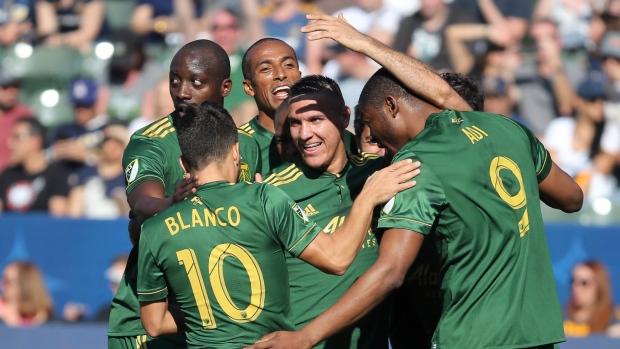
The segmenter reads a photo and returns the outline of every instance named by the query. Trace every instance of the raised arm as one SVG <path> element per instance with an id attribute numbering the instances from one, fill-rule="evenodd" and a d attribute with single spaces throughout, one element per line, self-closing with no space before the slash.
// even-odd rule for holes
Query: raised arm
<path id="1" fill-rule="evenodd" d="M 408 269 L 416 257 L 424 238 L 422 234 L 402 229 L 390 229 L 385 232 L 380 245 L 379 257 L 376 263 L 362 275 L 344 295 L 331 307 L 299 331 L 295 332 L 276 332 L 265 336 L 261 341 L 245 349 L 261 349 L 272 348 L 285 349 L 289 348 L 306 349 L 310 348 L 358 320 L 383 301 L 391 291 L 399 287 L 403 282 Z"/>
<path id="2" fill-rule="evenodd" d="M 353 261 L 360 249 L 371 223 L 374 207 L 389 200 L 399 192 L 413 187 L 417 182 L 409 180 L 419 173 L 420 162 L 413 163 L 408 159 L 394 164 L 375 173 L 369 177 L 361 192 L 355 200 L 350 213 L 344 224 L 331 234 L 321 233 L 312 241 L 300 255 L 299 258 L 327 273 L 340 275 L 344 274 Z"/>
<path id="3" fill-rule="evenodd" d="M 312 14 L 306 16 L 312 22 L 301 28 L 302 32 L 309 33 L 308 40 L 331 39 L 354 51 L 364 54 L 374 60 L 394 75 L 411 91 L 427 100 L 438 108 L 465 111 L 472 110 L 468 103 L 461 98 L 431 67 L 416 59 L 396 51 L 374 39 L 361 33 L 351 26 L 341 14 L 337 18 L 324 14 Z"/>

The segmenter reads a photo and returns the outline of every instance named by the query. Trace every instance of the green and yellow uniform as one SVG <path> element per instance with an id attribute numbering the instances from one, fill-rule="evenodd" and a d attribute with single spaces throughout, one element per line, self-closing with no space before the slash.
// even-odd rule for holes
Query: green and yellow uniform
<path id="1" fill-rule="evenodd" d="M 159 181 L 164 187 L 166 197 L 172 196 L 177 183 L 182 180 L 185 172 L 180 162 L 181 152 L 176 134 L 175 123 L 180 116 L 175 112 L 135 132 L 132 136 L 123 156 L 123 166 L 125 170 L 127 188 L 125 192 L 128 196 L 138 184 L 148 181 Z M 138 251 L 135 246 L 130 252 L 125 273 L 113 300 L 108 329 L 109 345 L 111 349 L 122 348 L 126 337 L 137 338 L 129 340 L 138 348 L 140 343 L 145 341 L 143 337 L 146 333 L 141 324 L 139 304 L 136 294 Z M 248 159 L 255 159 L 258 151 L 252 138 L 239 133 L 240 150 L 243 157 L 246 153 L 251 154 Z M 242 163 L 242 172 L 240 176 L 252 179 L 258 164 L 254 163 Z M 150 343 L 148 348 L 154 348 L 158 343 Z M 185 339 L 181 338 L 176 341 L 184 345 Z M 146 338 L 150 342 L 152 338 Z"/>
<path id="2" fill-rule="evenodd" d="M 327 172 L 317 171 L 305 165 L 299 156 L 294 163 L 288 163 L 276 168 L 272 174 L 265 178 L 265 182 L 281 189 L 302 207 L 307 215 L 324 228 L 325 233 L 332 233 L 343 224 L 351 209 L 354 200 L 361 191 L 366 180 L 371 174 L 382 168 L 382 159 L 374 154 L 365 153 L 359 156 L 350 155 L 347 163 L 340 173 L 335 175 Z M 373 231 L 369 230 L 360 251 L 347 271 L 343 276 L 329 275 L 287 253 L 286 260 L 288 267 L 292 310 L 296 328 L 300 329 L 335 303 L 366 270 L 375 263 L 378 257 L 378 242 Z M 367 348 L 372 349 L 387 348 L 387 308 L 380 306 L 357 323 L 316 346 L 315 348 Z"/>
<path id="3" fill-rule="evenodd" d="M 202 185 L 195 194 L 145 222 L 139 248 L 138 296 L 141 302 L 159 301 L 173 293 L 183 312 L 188 348 L 206 348 L 239 349 L 253 343 L 263 335 L 278 330 L 293 330 L 285 253 L 298 257 L 322 230 L 303 213 L 302 209 L 281 190 L 267 184 L 242 182 L 237 184 L 220 181 Z"/>
<path id="4" fill-rule="evenodd" d="M 260 151 L 260 160 L 256 161 L 261 164 L 260 173 L 264 177 L 270 173 L 278 166 L 282 165 L 282 161 L 278 152 L 274 134 L 262 126 L 258 121 L 258 116 L 247 123 L 238 127 L 240 132 L 253 137 L 257 144 Z M 347 130 L 345 132 L 345 146 L 348 154 L 357 154 L 357 148 L 355 142 L 354 135 Z"/>
<path id="5" fill-rule="evenodd" d="M 561 312 L 554 280 L 541 212 L 538 185 L 549 173 L 552 163 L 548 152 L 531 132 L 519 124 L 500 115 L 476 112 L 458 112 L 446 110 L 440 113 L 430 115 L 422 132 L 403 147 L 394 157 L 394 162 L 408 158 L 422 162 L 421 174 L 416 177 L 416 190 L 408 190 L 398 194 L 384 206 L 378 225 L 381 229 L 397 228 L 409 230 L 432 237 L 440 259 L 441 296 L 443 305 L 442 314 L 433 337 L 434 349 L 499 348 L 520 348 L 535 347 L 564 341 Z"/>

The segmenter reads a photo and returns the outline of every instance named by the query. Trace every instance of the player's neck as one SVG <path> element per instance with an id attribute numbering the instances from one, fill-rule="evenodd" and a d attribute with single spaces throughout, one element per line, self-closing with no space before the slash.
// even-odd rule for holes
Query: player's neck
<path id="1" fill-rule="evenodd" d="M 270 115 L 264 111 L 260 110 L 259 109 L 258 119 L 258 123 L 270 132 L 274 134 L 275 134 L 274 117 L 275 111 Z"/>
<path id="2" fill-rule="evenodd" d="M 221 181 L 225 181 L 233 183 L 236 182 L 236 175 L 232 173 L 233 171 L 229 170 L 228 167 L 225 167 L 218 164 L 211 164 L 201 170 L 197 171 L 190 171 L 190 175 L 195 175 L 198 177 L 198 181 L 202 184 L 204 184 Z"/>

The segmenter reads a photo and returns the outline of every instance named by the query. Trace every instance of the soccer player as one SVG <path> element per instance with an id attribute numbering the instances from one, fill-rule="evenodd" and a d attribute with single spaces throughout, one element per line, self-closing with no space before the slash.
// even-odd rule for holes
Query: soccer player
<path id="1" fill-rule="evenodd" d="M 375 174 L 368 179 L 352 209 L 351 218 L 337 230 L 327 234 L 305 214 L 302 208 L 278 188 L 262 183 L 237 182 L 240 166 L 240 157 L 235 124 L 226 110 L 212 102 L 186 108 L 187 115 L 179 120 L 177 127 L 183 166 L 203 184 L 186 200 L 178 203 L 145 222 L 139 245 L 138 291 L 144 328 L 152 337 L 175 332 L 185 327 L 188 348 L 240 348 L 258 339 L 264 331 L 293 328 L 290 316 L 289 292 L 285 253 L 293 255 L 321 270 L 340 275 L 346 271 L 358 252 L 366 236 L 374 206 L 387 200 L 401 190 L 411 188 L 415 166 L 409 161 L 402 162 Z M 174 294 L 181 308 L 182 316 L 168 309 L 167 294 Z M 202 142 L 195 141 L 204 135 L 210 135 Z"/>
<path id="2" fill-rule="evenodd" d="M 392 73 L 382 68 L 365 84 L 360 101 L 363 118 L 378 142 L 394 155 L 394 162 L 407 158 L 421 161 L 423 165 L 416 190 L 399 193 L 383 207 L 378 227 L 384 230 L 378 260 L 349 290 L 336 304 L 297 333 L 277 332 L 249 348 L 309 348 L 359 319 L 402 283 L 426 236 L 432 240 L 440 257 L 440 279 L 443 310 L 433 340 L 432 348 L 553 348 L 555 343 L 564 341 L 561 313 L 553 276 L 540 207 L 540 199 L 551 207 L 574 213 L 581 208 L 584 196 L 578 185 L 549 158 L 549 153 L 528 129 L 500 115 L 477 112 L 460 112 L 436 108 L 419 95 L 408 90 L 405 82 L 408 72 Z M 306 26 L 306 31 L 318 31 L 318 36 L 333 36 L 348 25 L 344 19 L 318 15 L 309 17 L 317 21 Z M 375 43 L 365 40 L 359 51 Z"/>
<path id="3" fill-rule="evenodd" d="M 189 43 L 181 48 L 172 59 L 170 67 L 170 93 L 176 110 L 169 115 L 139 130 L 132 137 L 123 155 L 123 165 L 125 169 L 128 201 L 131 209 L 130 236 L 133 244 L 137 244 L 140 233 L 140 223 L 169 207 L 175 202 L 181 201 L 194 192 L 199 183 L 195 177 L 186 176 L 179 160 L 181 154 L 176 135 L 176 125 L 183 116 L 187 105 L 211 101 L 221 105 L 230 91 L 231 86 L 229 57 L 220 46 L 208 40 L 198 40 Z M 136 292 L 138 251 L 136 245 L 131 251 L 123 279 L 112 302 L 108 333 L 108 347 L 112 349 L 144 347 L 147 343 L 149 348 L 181 348 L 185 346 L 185 337 L 153 339 L 148 337 L 140 321 L 139 305 Z M 248 146 L 242 148 L 257 153 L 255 142 L 247 136 L 239 135 L 240 142 Z M 246 177 L 253 177 L 249 164 L 242 164 L 242 170 L 246 169 Z"/>
<path id="4" fill-rule="evenodd" d="M 254 98 L 259 112 L 257 116 L 249 122 L 239 127 L 241 131 L 254 137 L 259 146 L 262 166 L 260 173 L 264 176 L 276 167 L 282 164 L 282 160 L 278 154 L 277 148 L 274 138 L 275 129 L 274 122 L 276 109 L 288 96 L 291 85 L 301 77 L 296 54 L 292 47 L 281 40 L 274 38 L 264 38 L 256 42 L 245 52 L 242 62 L 242 69 L 244 77 L 244 88 L 246 93 Z M 355 153 L 353 136 L 347 131 L 347 149 L 351 152 Z"/>

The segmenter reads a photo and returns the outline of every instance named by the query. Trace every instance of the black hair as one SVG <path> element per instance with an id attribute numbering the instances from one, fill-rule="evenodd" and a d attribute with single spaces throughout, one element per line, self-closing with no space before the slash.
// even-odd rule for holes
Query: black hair
<path id="1" fill-rule="evenodd" d="M 361 140 L 361 138 L 364 128 L 364 122 L 363 122 L 361 109 L 359 105 L 359 104 L 355 106 L 354 111 L 354 122 L 353 122 L 355 137 L 356 139 Z"/>
<path id="2" fill-rule="evenodd" d="M 212 102 L 204 102 L 201 104 L 191 104 L 186 108 L 184 116 L 179 119 L 177 129 L 177 136 L 182 155 L 191 170 L 201 170 L 211 163 L 223 161 L 227 156 L 231 148 L 238 140 L 237 128 L 232 118 L 226 109 Z"/>
<path id="3" fill-rule="evenodd" d="M 289 100 L 301 95 L 321 93 L 326 92 L 333 96 L 342 106 L 346 105 L 340 88 L 334 80 L 328 77 L 320 75 L 308 75 L 301 78 L 290 87 L 289 96 Z"/>
<path id="4" fill-rule="evenodd" d="M 392 95 L 410 101 L 418 100 L 396 77 L 384 68 L 380 68 L 375 74 L 373 74 L 361 91 L 358 107 L 362 109 L 370 107 L 379 111 L 387 95 Z"/>
<path id="5" fill-rule="evenodd" d="M 46 130 L 44 126 L 35 118 L 22 118 L 18 120 L 17 119 L 16 123 L 23 123 L 28 125 L 29 127 L 29 135 L 33 136 L 37 136 L 43 138 L 45 137 Z"/>
<path id="6" fill-rule="evenodd" d="M 172 60 L 173 62 L 178 56 L 189 53 L 202 58 L 205 65 L 209 67 L 209 73 L 221 82 L 229 78 L 231 73 L 230 60 L 228 55 L 221 46 L 211 40 L 201 39 L 186 43 L 175 55 Z"/>
<path id="7" fill-rule="evenodd" d="M 480 89 L 477 79 L 470 76 L 452 72 L 445 72 L 439 75 L 471 106 L 474 111 L 484 111 L 484 102 L 485 98 L 484 94 Z"/>
<path id="8" fill-rule="evenodd" d="M 244 54 L 242 61 L 242 71 L 244 79 L 248 80 L 253 81 L 253 69 L 251 65 L 251 61 L 250 52 L 255 48 L 266 42 L 274 41 L 282 43 L 290 47 L 287 43 L 279 39 L 271 37 L 267 37 L 258 40 L 248 48 Z M 295 50 L 291 47 L 295 60 L 298 61 Z"/>

